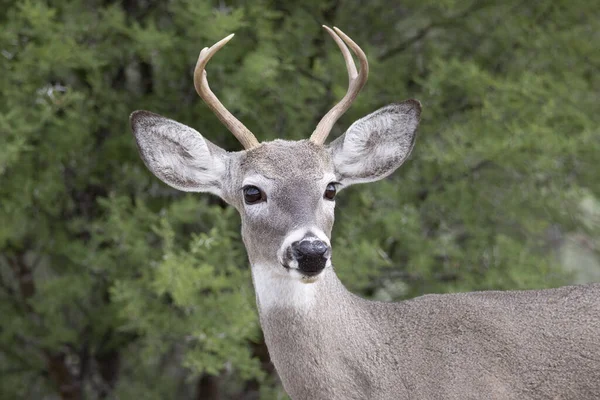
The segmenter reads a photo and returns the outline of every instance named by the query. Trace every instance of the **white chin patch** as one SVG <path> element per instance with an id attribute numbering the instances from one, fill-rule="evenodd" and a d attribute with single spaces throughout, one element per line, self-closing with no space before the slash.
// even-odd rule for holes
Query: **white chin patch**
<path id="1" fill-rule="evenodd" d="M 293 309 L 299 312 L 308 312 L 316 303 L 316 297 L 323 281 L 323 276 L 331 266 L 331 262 L 329 260 L 324 270 L 319 274 L 315 276 L 307 276 L 303 274 L 297 269 L 285 269 L 280 265 L 272 265 L 260 264 L 252 265 L 252 276 L 256 294 L 258 307 L 261 312 L 267 312 L 271 309 L 276 308 L 286 308 Z"/>

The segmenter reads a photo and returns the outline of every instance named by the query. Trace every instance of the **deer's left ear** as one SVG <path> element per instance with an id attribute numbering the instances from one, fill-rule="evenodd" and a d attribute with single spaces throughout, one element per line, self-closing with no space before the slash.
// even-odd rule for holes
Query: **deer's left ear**
<path id="1" fill-rule="evenodd" d="M 342 184 L 346 186 L 351 184 L 375 181 L 386 177 L 398 168 L 408 157 L 413 147 L 420 118 L 421 106 L 417 100 L 408 100 L 401 103 L 388 105 L 352 124 L 345 134 L 333 141 L 329 146 L 336 172 Z"/>

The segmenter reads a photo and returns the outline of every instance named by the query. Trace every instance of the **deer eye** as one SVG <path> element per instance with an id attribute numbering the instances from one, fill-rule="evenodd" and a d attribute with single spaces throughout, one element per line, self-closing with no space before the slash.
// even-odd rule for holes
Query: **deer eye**
<path id="1" fill-rule="evenodd" d="M 336 193 L 336 188 L 335 183 L 329 183 L 326 188 L 325 192 L 324 193 L 324 198 L 328 200 L 334 200 Z"/>
<path id="2" fill-rule="evenodd" d="M 249 185 L 243 187 L 243 191 L 245 203 L 250 205 L 258 203 L 266 200 L 266 197 L 262 191 L 258 187 Z"/>

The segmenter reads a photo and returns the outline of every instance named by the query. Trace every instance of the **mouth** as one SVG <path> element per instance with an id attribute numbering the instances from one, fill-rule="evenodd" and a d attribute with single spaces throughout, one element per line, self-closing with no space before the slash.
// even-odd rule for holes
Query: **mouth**
<path id="1" fill-rule="evenodd" d="M 311 271 L 302 271 L 298 270 L 299 273 L 304 276 L 308 278 L 313 278 L 320 274 L 322 271 L 323 270 L 313 272 Z"/>
<path id="2" fill-rule="evenodd" d="M 298 268 L 292 267 L 288 264 L 284 263 L 281 263 L 282 267 L 291 275 L 295 277 L 300 278 L 301 281 L 305 283 L 312 283 L 316 281 L 323 270 L 315 271 L 303 271 Z"/>

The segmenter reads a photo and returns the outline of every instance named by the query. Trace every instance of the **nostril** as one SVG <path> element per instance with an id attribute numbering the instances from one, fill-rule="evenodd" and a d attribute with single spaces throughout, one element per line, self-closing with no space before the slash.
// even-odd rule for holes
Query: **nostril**
<path id="1" fill-rule="evenodd" d="M 291 246 L 292 252 L 293 257 L 298 260 L 302 259 L 304 256 L 304 255 L 300 247 L 300 242 L 293 242 Z"/>
<path id="2" fill-rule="evenodd" d="M 325 254 L 328 249 L 328 247 L 324 242 L 320 241 L 313 241 L 312 244 L 312 248 L 315 255 L 319 255 L 321 256 Z"/>

